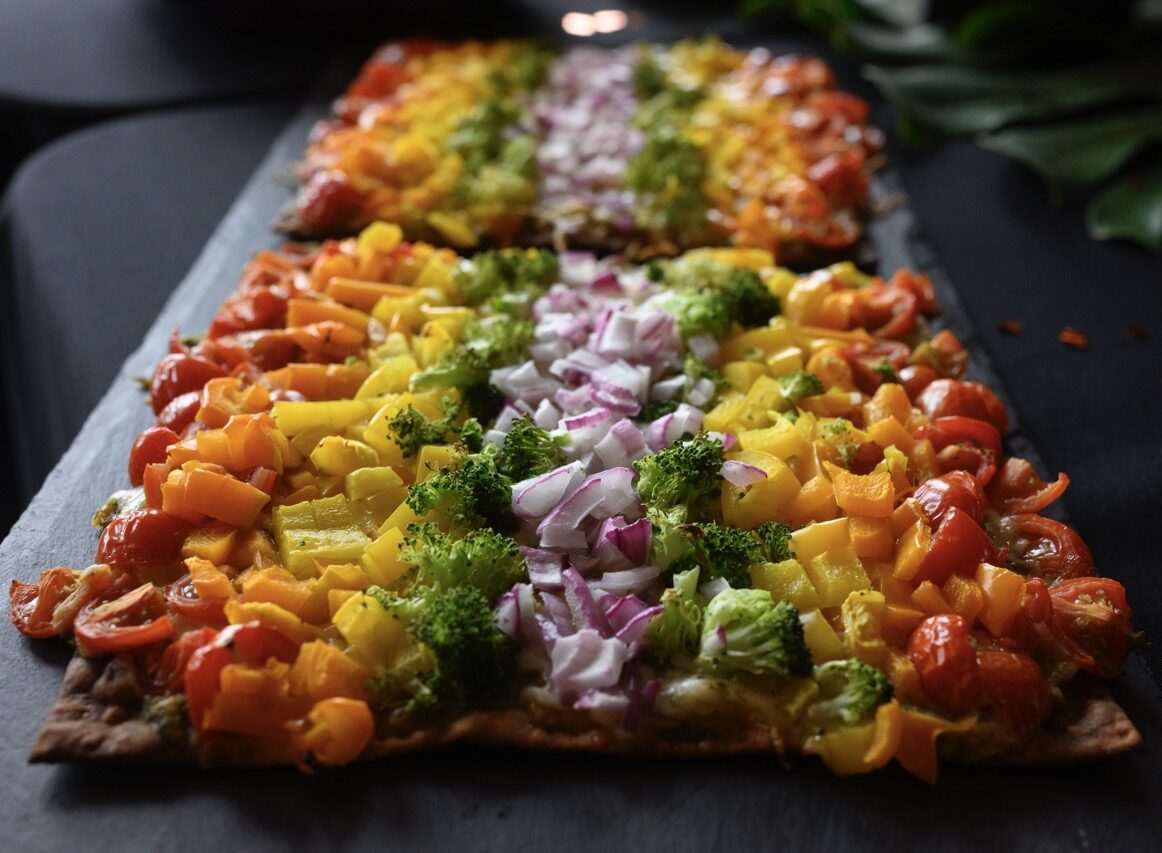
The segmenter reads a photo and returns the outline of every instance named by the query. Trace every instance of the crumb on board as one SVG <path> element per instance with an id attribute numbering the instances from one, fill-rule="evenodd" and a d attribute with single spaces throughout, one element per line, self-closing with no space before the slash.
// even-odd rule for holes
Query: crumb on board
<path id="1" fill-rule="evenodd" d="M 1074 349 L 1083 350 L 1088 349 L 1089 345 L 1089 339 L 1085 334 L 1071 326 L 1065 326 L 1058 335 L 1058 339 L 1061 343 Z"/>
<path id="2" fill-rule="evenodd" d="M 1002 319 L 999 324 L 999 328 L 1002 333 L 1013 336 L 1020 334 L 1023 330 L 1023 322 L 1012 319 Z"/>

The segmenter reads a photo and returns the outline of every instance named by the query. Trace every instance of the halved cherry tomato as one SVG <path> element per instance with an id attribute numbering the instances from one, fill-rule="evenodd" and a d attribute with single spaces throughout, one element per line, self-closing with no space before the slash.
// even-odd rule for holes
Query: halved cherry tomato
<path id="1" fill-rule="evenodd" d="M 975 418 L 963 416 L 934 417 L 931 424 L 916 430 L 916 437 L 930 439 L 938 454 L 938 459 L 943 470 L 970 470 L 982 486 L 986 486 L 994 476 L 997 464 L 1001 457 L 1001 435 L 991 423 Z"/>
<path id="2" fill-rule="evenodd" d="M 921 355 L 928 365 L 934 369 L 941 377 L 957 379 L 964 374 L 967 364 L 967 353 L 957 336 L 949 329 L 943 329 L 927 342 Z"/>
<path id="3" fill-rule="evenodd" d="M 1127 654 L 1132 633 L 1131 610 L 1126 599 L 1124 587 L 1118 582 L 1108 578 L 1087 577 L 1064 579 L 1049 589 L 1053 607 L 1053 624 L 1075 663 L 1082 671 L 1104 678 L 1112 677 L 1119 672 Z"/>
<path id="4" fill-rule="evenodd" d="M 287 297 L 285 293 L 271 287 L 255 287 L 247 292 L 231 295 L 221 307 L 211 324 L 208 335 L 212 338 L 247 330 L 275 328 L 281 326 L 286 315 Z"/>
<path id="5" fill-rule="evenodd" d="M 990 484 L 989 495 L 990 502 L 1003 515 L 1037 513 L 1049 506 L 1064 493 L 1069 484 L 1069 477 L 1064 473 L 1059 473 L 1057 480 L 1052 483 L 1042 481 L 1031 464 L 1026 460 L 1016 457 L 1009 457 L 1003 464 L 996 479 Z"/>
<path id="6" fill-rule="evenodd" d="M 878 387 L 885 382 L 894 381 L 898 376 L 892 376 L 906 364 L 909 353 L 908 346 L 898 341 L 882 340 L 872 344 L 860 343 L 845 348 L 841 353 L 851 368 L 854 381 L 859 390 L 866 394 L 873 394 Z"/>
<path id="7" fill-rule="evenodd" d="M 314 233 L 328 233 L 341 229 L 344 224 L 361 212 L 363 205 L 363 198 L 344 173 L 336 171 L 325 171 L 314 174 L 299 191 L 295 201 L 298 213 L 306 229 Z"/>
<path id="8" fill-rule="evenodd" d="M 856 307 L 856 324 L 870 329 L 877 338 L 900 338 L 908 335 L 915 329 L 918 310 L 918 297 L 911 289 L 888 283 L 876 282 L 858 291 Z"/>
<path id="9" fill-rule="evenodd" d="M 204 716 L 219 691 L 219 676 L 226 665 L 237 662 L 258 666 L 273 657 L 288 663 L 293 662 L 298 653 L 298 644 L 273 627 L 255 621 L 227 626 L 219 632 L 207 643 L 190 654 L 183 679 L 191 721 L 196 729 L 201 730 Z"/>
<path id="10" fill-rule="evenodd" d="M 153 693 L 168 693 L 182 689 L 184 675 L 190 658 L 196 650 L 213 641 L 218 632 L 216 628 L 205 627 L 183 633 L 173 642 L 167 645 L 158 657 L 151 664 L 145 674 L 146 687 Z"/>
<path id="11" fill-rule="evenodd" d="M 38 583 L 31 583 L 13 580 L 10 585 L 10 610 L 12 622 L 19 631 L 28 637 L 39 639 L 55 636 L 59 633 L 52 620 L 56 606 L 67 597 L 75 587 L 78 574 L 67 567 L 55 567 L 42 572 Z"/>
<path id="12" fill-rule="evenodd" d="M 1002 535 L 1008 540 L 1011 554 L 1030 575 L 1043 578 L 1051 585 L 1062 579 L 1092 576 L 1094 565 L 1090 551 L 1078 534 L 1066 524 L 1036 514 L 1018 514 L 1003 518 L 1000 527 Z"/>
<path id="13" fill-rule="evenodd" d="M 975 522 L 980 523 L 987 505 L 983 489 L 973 475 L 963 470 L 955 470 L 926 481 L 916 488 L 913 496 L 919 504 L 932 524 L 939 524 L 952 508 L 957 508 L 967 513 Z"/>
<path id="14" fill-rule="evenodd" d="M 934 369 L 926 365 L 907 365 L 898 371 L 900 381 L 911 400 L 915 401 L 916 397 L 930 384 L 937 379 L 938 375 Z"/>
<path id="15" fill-rule="evenodd" d="M 959 416 L 984 421 L 992 425 L 1001 434 L 1008 430 L 1008 416 L 1004 406 L 991 390 L 978 383 L 946 378 L 940 378 L 929 384 L 916 398 L 914 402 L 925 414 L 934 419 L 952 416 Z"/>
<path id="16" fill-rule="evenodd" d="M 982 690 L 982 706 L 991 708 L 1006 721 L 1020 738 L 1038 727 L 1051 713 L 1054 701 L 1051 686 L 1038 665 L 1028 655 L 1002 650 L 978 650 L 977 654 Z"/>
<path id="17" fill-rule="evenodd" d="M 130 483 L 135 486 L 141 486 L 146 466 L 152 463 L 162 463 L 166 461 L 168 446 L 179 441 L 179 436 L 174 430 L 161 426 L 153 426 L 142 431 L 135 440 L 130 451 L 128 466 Z"/>
<path id="18" fill-rule="evenodd" d="M 224 611 L 226 599 L 209 599 L 200 597 L 188 573 L 168 585 L 165 590 L 165 597 L 170 610 L 175 614 L 191 620 L 219 628 L 224 627 L 227 623 Z"/>
<path id="19" fill-rule="evenodd" d="M 159 414 L 172 399 L 190 391 L 200 390 L 209 379 L 227 375 L 226 371 L 211 361 L 186 353 L 171 353 L 160 360 L 154 371 L 151 382 L 151 401 L 154 413 Z"/>
<path id="20" fill-rule="evenodd" d="M 190 391 L 173 398 L 158 415 L 157 423 L 160 428 L 168 429 L 180 435 L 189 425 L 195 421 L 196 415 L 201 406 L 201 391 Z"/>
<path id="21" fill-rule="evenodd" d="M 106 527 L 99 539 L 96 558 L 97 563 L 106 563 L 131 573 L 153 572 L 166 569 L 180 561 L 180 551 L 191 525 L 185 520 L 157 509 L 148 509 L 117 516 Z"/>
<path id="22" fill-rule="evenodd" d="M 996 558 L 994 547 L 987 534 L 969 513 L 957 507 L 950 507 L 933 535 L 929 550 L 920 565 L 914 577 L 916 583 L 928 580 L 941 585 L 953 574 L 971 575 L 982 561 L 995 562 Z"/>
<path id="23" fill-rule="evenodd" d="M 170 639 L 174 634 L 174 627 L 166 611 L 163 594 L 151 583 L 145 583 L 111 601 L 94 601 L 82 608 L 74 622 L 74 634 L 83 651 L 88 654 L 115 654 L 133 651 Z"/>
<path id="24" fill-rule="evenodd" d="M 910 635 L 907 646 L 907 654 L 916 669 L 923 692 L 934 704 L 955 715 L 965 714 L 979 708 L 982 696 L 982 683 L 981 674 L 968 623 L 961 616 L 954 614 L 942 614 L 926 618 Z"/>

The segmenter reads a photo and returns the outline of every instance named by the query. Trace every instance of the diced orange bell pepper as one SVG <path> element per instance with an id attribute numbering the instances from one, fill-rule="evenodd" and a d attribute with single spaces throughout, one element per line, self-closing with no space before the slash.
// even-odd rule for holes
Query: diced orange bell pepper
<path id="1" fill-rule="evenodd" d="M 212 378 L 203 387 L 200 407 L 196 416 L 197 420 L 212 428 L 223 427 L 233 415 L 262 412 L 268 409 L 271 401 L 269 391 L 263 385 L 232 376 Z"/>
<path id="2" fill-rule="evenodd" d="M 918 711 L 903 710 L 901 732 L 895 757 L 908 772 L 931 784 L 935 784 L 938 776 L 938 759 L 936 743 L 938 737 L 947 732 L 964 732 L 976 725 L 976 717 L 972 716 L 959 721 L 951 721 Z"/>
<path id="3" fill-rule="evenodd" d="M 242 596 L 244 600 L 258 602 L 269 602 L 277 605 L 301 618 L 304 605 L 310 599 L 314 580 L 301 581 L 285 569 L 277 566 L 249 571 L 242 579 Z"/>
<path id="4" fill-rule="evenodd" d="M 286 329 L 287 336 L 311 358 L 320 361 L 336 361 L 357 355 L 366 337 L 365 333 L 338 321 L 329 320 Z"/>
<path id="5" fill-rule="evenodd" d="M 365 684 L 371 676 L 370 671 L 338 648 L 323 641 L 319 640 L 303 644 L 290 673 L 291 692 L 317 701 L 334 697 L 345 697 L 355 699 L 366 699 Z"/>
<path id="6" fill-rule="evenodd" d="M 223 667 L 219 676 L 219 689 L 212 702 L 203 715 L 201 729 L 205 731 L 233 732 L 264 740 L 279 740 L 288 737 L 286 724 L 304 714 L 306 701 L 291 695 L 289 688 L 290 665 L 271 657 L 263 666 L 252 666 L 241 663 L 231 663 Z"/>
<path id="7" fill-rule="evenodd" d="M 895 498 L 895 491 L 890 474 L 885 471 L 857 475 L 829 462 L 824 462 L 824 466 L 831 479 L 836 503 L 847 515 L 864 516 L 875 518 L 887 518 L 892 514 Z"/>
<path id="8" fill-rule="evenodd" d="M 163 510 L 191 520 L 209 517 L 240 528 L 250 528 L 271 497 L 260 490 L 229 475 L 206 468 L 194 468 L 188 471 L 180 470 L 172 472 L 163 487 Z"/>
<path id="9" fill-rule="evenodd" d="M 292 298 L 288 300 L 286 324 L 288 328 L 300 327 L 322 322 L 337 322 L 361 333 L 365 333 L 370 319 L 367 313 L 341 305 L 307 298 Z"/>
<path id="10" fill-rule="evenodd" d="M 358 758 L 374 734 L 374 718 L 366 702 L 347 698 L 329 698 L 317 702 L 308 715 L 308 728 L 296 734 L 294 741 L 297 750 L 319 764 L 326 766 L 342 766 Z"/>
<path id="11" fill-rule="evenodd" d="M 884 383 L 878 387 L 870 400 L 864 404 L 865 423 L 871 424 L 886 418 L 893 418 L 898 424 L 906 424 L 910 417 L 912 409 L 911 402 L 903 386 L 895 383 Z"/>
<path id="12" fill-rule="evenodd" d="M 849 528 L 852 544 L 857 554 L 864 560 L 891 560 L 894 554 L 895 539 L 889 518 L 872 518 L 855 515 L 850 519 Z"/>
<path id="13" fill-rule="evenodd" d="M 324 292 L 339 303 L 369 313 L 382 297 L 405 297 L 413 294 L 413 289 L 405 285 L 362 280 L 343 277 L 334 277 L 327 282 Z"/>
<path id="14" fill-rule="evenodd" d="M 1014 619 L 1023 606 L 1025 593 L 1025 581 L 1022 576 L 1008 569 L 981 562 L 977 568 L 975 579 L 983 596 L 982 607 L 978 616 L 981 623 L 996 637 L 1006 636 Z"/>

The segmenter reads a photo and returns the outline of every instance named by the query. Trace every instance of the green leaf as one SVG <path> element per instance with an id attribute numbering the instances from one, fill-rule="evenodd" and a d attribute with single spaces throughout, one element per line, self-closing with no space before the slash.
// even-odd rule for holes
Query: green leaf
<path id="1" fill-rule="evenodd" d="M 1049 126 L 1010 129 L 981 137 L 980 144 L 987 148 L 1017 159 L 1034 169 L 1054 191 L 1064 192 L 1092 186 L 1112 176 L 1136 154 L 1154 143 L 1162 142 L 1162 105 L 1090 119 L 1062 122 Z"/>
<path id="2" fill-rule="evenodd" d="M 1162 166 L 1142 173 L 1126 175 L 1091 201 L 1086 210 L 1088 232 L 1093 239 L 1102 240 L 1121 238 L 1136 242 L 1162 254 Z"/>
<path id="3" fill-rule="evenodd" d="M 953 46 L 946 31 L 940 27 L 929 24 L 918 24 L 901 28 L 851 22 L 844 27 L 844 41 L 854 51 L 864 57 L 897 61 L 936 61 L 947 58 L 952 54 Z"/>
<path id="4" fill-rule="evenodd" d="M 896 106 L 902 118 L 935 132 L 949 136 L 972 135 L 995 130 L 1016 122 L 1046 119 L 1137 96 L 1162 96 L 1162 62 L 1153 60 L 1056 72 L 1028 73 L 1005 73 L 985 71 L 957 65 L 924 65 L 893 69 L 875 65 L 865 66 L 864 73 Z"/>

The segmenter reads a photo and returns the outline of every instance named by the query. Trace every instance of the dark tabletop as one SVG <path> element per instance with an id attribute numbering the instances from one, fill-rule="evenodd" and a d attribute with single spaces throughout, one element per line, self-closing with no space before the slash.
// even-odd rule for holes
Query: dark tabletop
<path id="1" fill-rule="evenodd" d="M 673 763 L 458 749 L 307 779 L 281 772 L 219 773 L 27 767 L 22 757 L 59 680 L 62 650 L 29 642 L 0 630 L 0 837 L 20 840 L 15 849 L 57 849 L 82 842 L 98 849 L 225 846 L 258 849 L 380 846 L 543 849 L 547 846 L 700 849 L 734 846 L 1136 849 L 1147 845 L 1161 828 L 1162 764 L 1158 650 L 1148 643 L 1114 689 L 1148 739 L 1139 753 L 1082 767 L 1047 771 L 946 768 L 940 788 L 928 789 L 893 769 L 869 779 L 834 780 L 814 762 L 800 762 L 788 773 L 764 760 Z M 79 432 L 79 438 L 37 502 L 0 548 L 0 580 L 32 576 L 43 565 L 88 559 L 96 534 L 85 532 L 84 517 L 118 479 L 128 441 L 148 417 L 131 384 L 163 352 L 165 328 L 155 327 L 141 349 L 131 354 L 234 193 L 245 201 L 184 286 L 197 305 L 170 305 L 165 320 L 196 331 L 235 278 L 245 255 L 271 239 L 264 225 L 287 191 L 274 181 L 301 145 L 304 118 L 244 191 L 243 184 L 288 117 L 286 103 L 271 102 L 122 121 L 61 143 L 21 170 L 8 194 L 0 227 L 0 285 L 23 313 L 3 361 L 21 379 L 17 439 L 26 480 L 37 480 Z M 1088 242 L 1078 209 L 1051 207 L 1035 178 L 996 156 L 965 144 L 917 154 L 890 146 L 889 153 L 925 239 L 916 244 L 922 260 L 927 249 L 955 287 L 978 344 L 1014 402 L 1023 434 L 1034 442 L 1049 471 L 1067 470 L 1073 480 L 1065 506 L 1105 572 L 1124 580 L 1146 638 L 1162 636 L 1156 533 L 1162 493 L 1162 268 L 1157 259 L 1129 246 Z M 653 5 L 644 8 L 658 39 L 701 27 L 677 13 L 663 21 Z M 1079 353 L 1055 338 L 1067 324 L 1086 332 L 1092 345 Z M 83 428 L 84 418 L 114 375 L 112 396 Z M 811 39 L 772 34 L 772 41 L 824 50 Z M 1004 318 L 1023 322 L 1022 334 L 1008 338 L 997 327 Z M 847 86 L 862 86 L 850 64 L 837 60 Z M 553 22 L 557 4 L 538 5 L 541 26 Z M 880 126 L 890 126 L 890 111 L 875 100 Z"/>

